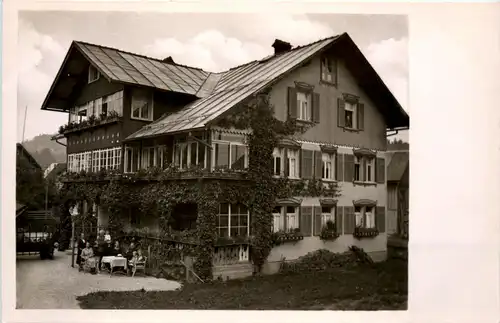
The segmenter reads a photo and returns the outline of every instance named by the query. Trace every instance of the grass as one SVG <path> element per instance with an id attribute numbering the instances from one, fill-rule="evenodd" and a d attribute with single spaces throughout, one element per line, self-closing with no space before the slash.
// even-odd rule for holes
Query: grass
<path id="1" fill-rule="evenodd" d="M 175 309 L 252 310 L 405 310 L 407 306 L 407 263 L 400 260 L 390 260 L 373 266 L 356 267 L 351 269 L 336 268 L 327 271 L 296 274 L 279 274 L 225 282 L 218 282 L 203 284 L 189 284 L 176 291 L 162 291 L 98 292 L 78 297 L 81 307 L 85 309 Z"/>

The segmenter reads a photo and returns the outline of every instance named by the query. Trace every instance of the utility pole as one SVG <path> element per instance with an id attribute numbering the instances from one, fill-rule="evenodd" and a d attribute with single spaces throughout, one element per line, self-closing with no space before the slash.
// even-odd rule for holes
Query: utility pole
<path id="1" fill-rule="evenodd" d="M 21 143 L 23 143 L 24 142 L 25 132 L 26 121 L 27 115 L 28 106 L 26 104 L 25 110 L 25 114 L 24 118 L 23 127 L 22 139 Z"/>

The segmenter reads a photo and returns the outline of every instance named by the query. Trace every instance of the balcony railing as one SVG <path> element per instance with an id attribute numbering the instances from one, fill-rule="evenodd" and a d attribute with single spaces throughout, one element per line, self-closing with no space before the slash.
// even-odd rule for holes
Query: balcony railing
<path id="1" fill-rule="evenodd" d="M 96 117 L 93 115 L 86 119 L 79 122 L 71 122 L 67 124 L 60 127 L 59 130 L 59 134 L 69 134 L 67 133 L 82 131 L 86 129 L 104 125 L 120 121 L 122 120 L 122 116 L 117 113 L 113 111 L 107 115 L 103 115 L 99 117 Z"/>

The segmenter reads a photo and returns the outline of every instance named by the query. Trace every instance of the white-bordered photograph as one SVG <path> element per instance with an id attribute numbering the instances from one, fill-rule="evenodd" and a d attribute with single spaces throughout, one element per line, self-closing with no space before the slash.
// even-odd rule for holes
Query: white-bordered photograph
<path id="1" fill-rule="evenodd" d="M 15 197 L 15 309 L 20 310 L 138 310 L 405 311 L 409 309 L 410 209 L 410 138 L 409 65 L 411 61 L 409 23 L 407 14 L 271 12 L 180 12 L 44 10 L 20 10 L 17 17 L 17 99 Z"/>

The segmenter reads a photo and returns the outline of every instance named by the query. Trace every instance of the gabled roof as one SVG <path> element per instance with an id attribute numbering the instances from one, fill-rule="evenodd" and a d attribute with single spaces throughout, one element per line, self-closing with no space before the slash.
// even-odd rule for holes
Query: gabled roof
<path id="1" fill-rule="evenodd" d="M 16 201 L 16 217 L 17 217 L 21 215 L 27 210 L 27 206 Z"/>
<path id="2" fill-rule="evenodd" d="M 402 178 L 405 171 L 409 165 L 409 151 L 393 151 L 388 153 L 390 160 L 388 164 L 387 171 L 387 182 L 394 181 L 400 181 Z"/>
<path id="3" fill-rule="evenodd" d="M 17 155 L 21 155 L 27 158 L 31 165 L 40 170 L 42 169 L 41 167 L 36 160 L 25 148 L 21 143 L 17 143 L 16 146 L 16 150 Z"/>
<path id="4" fill-rule="evenodd" d="M 73 41 L 71 45 L 42 106 L 42 110 L 53 110 L 64 111 L 62 102 L 69 96 L 81 78 L 86 80 L 88 62 L 94 66 L 104 77 L 110 81 L 127 84 L 149 87 L 161 90 L 187 94 L 195 96 L 210 73 L 200 69 L 177 64 L 172 61 L 164 61 L 120 50 L 79 41 Z"/>
<path id="5" fill-rule="evenodd" d="M 328 38 L 303 46 L 295 48 L 282 54 L 269 56 L 259 61 L 254 61 L 229 70 L 225 72 L 210 75 L 212 92 L 186 106 L 179 111 L 165 116 L 146 126 L 129 136 L 126 140 L 137 139 L 207 127 L 221 116 L 246 99 L 271 85 L 301 65 L 314 56 L 332 46 L 336 46 L 337 51 L 360 85 L 384 115 L 389 129 L 409 126 L 409 117 L 352 40 L 348 34 L 344 34 Z"/>

